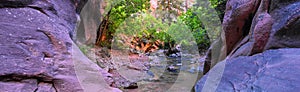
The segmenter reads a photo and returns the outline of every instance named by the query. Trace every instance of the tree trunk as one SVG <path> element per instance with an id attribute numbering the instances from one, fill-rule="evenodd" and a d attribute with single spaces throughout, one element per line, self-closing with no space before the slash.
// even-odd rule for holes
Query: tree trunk
<path id="1" fill-rule="evenodd" d="M 111 8 L 103 20 L 100 24 L 100 25 L 97 31 L 97 36 L 96 43 L 95 45 L 103 47 L 104 46 L 110 45 L 110 40 L 108 39 L 109 37 L 107 36 L 111 35 L 109 33 L 109 28 L 108 30 L 110 23 L 109 24 L 110 20 L 109 19 L 111 12 L 112 9 Z"/>

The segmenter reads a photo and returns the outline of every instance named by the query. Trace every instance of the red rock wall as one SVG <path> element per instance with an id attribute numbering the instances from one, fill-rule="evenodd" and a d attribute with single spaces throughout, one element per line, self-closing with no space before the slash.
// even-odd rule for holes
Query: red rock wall
<path id="1" fill-rule="evenodd" d="M 297 0 L 288 1 L 274 0 L 230 0 L 227 2 L 226 9 L 224 19 L 222 24 L 223 28 L 222 30 L 225 37 L 214 43 L 227 43 L 221 47 L 226 47 L 226 50 L 216 49 L 217 51 L 212 52 L 212 50 L 216 48 L 216 46 L 212 46 L 209 51 L 211 51 L 207 54 L 206 63 L 206 71 L 217 63 L 225 58 L 221 58 L 216 60 L 213 58 L 219 58 L 218 55 L 214 56 L 213 57 L 213 53 L 219 52 L 226 53 L 227 58 L 232 58 L 240 56 L 248 56 L 260 53 L 266 50 L 272 49 L 285 48 L 300 48 L 299 35 L 299 31 L 296 29 L 299 28 L 299 17 L 300 19 L 299 1 Z"/>

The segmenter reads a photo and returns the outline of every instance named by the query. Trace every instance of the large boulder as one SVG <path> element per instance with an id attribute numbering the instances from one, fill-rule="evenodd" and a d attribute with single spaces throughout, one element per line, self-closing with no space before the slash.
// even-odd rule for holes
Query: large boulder
<path id="1" fill-rule="evenodd" d="M 1 0 L 0 3 L 0 48 L 0 90 L 4 92 L 82 92 L 93 88 L 93 91 L 120 91 L 107 86 L 101 75 L 101 68 L 92 65 L 91 61 L 84 56 L 73 42 L 70 36 L 73 34 L 77 19 L 76 14 L 75 4 L 79 2 L 79 0 Z M 87 81 L 97 85 L 86 85 L 82 83 Z M 92 67 L 78 67 L 78 63 L 84 66 L 88 65 Z M 92 74 L 99 77 L 87 76 Z"/>
<path id="2" fill-rule="evenodd" d="M 252 56 L 243 56 L 226 60 L 221 62 L 214 67 L 211 71 L 200 80 L 194 88 L 199 92 L 232 92 L 236 91 L 247 92 L 295 92 L 300 90 L 300 80 L 299 78 L 300 74 L 298 65 L 300 65 L 300 48 L 287 48 L 285 49 L 269 50 L 259 54 Z M 219 72 L 223 65 L 225 65 L 224 71 L 220 72 L 221 76 L 213 72 Z"/>

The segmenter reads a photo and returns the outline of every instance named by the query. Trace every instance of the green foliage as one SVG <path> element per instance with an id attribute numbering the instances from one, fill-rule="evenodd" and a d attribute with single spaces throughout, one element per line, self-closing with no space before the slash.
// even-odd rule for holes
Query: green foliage
<path id="1" fill-rule="evenodd" d="M 202 23 L 201 27 L 206 30 L 206 32 L 210 41 L 211 42 L 212 42 L 218 38 L 220 34 L 221 30 L 221 21 L 216 10 L 213 7 L 210 2 L 200 1 L 198 1 L 196 5 L 192 8 L 191 7 L 194 16 L 195 15 L 196 15 L 199 21 L 200 19 L 201 21 L 201 25 Z"/>
<path id="2" fill-rule="evenodd" d="M 104 19 L 99 19 L 102 21 L 100 25 L 99 29 L 97 33 L 96 45 L 98 46 L 107 47 L 111 48 L 111 43 L 115 32 L 116 30 L 124 21 L 126 19 L 133 14 L 139 12 L 145 12 L 149 7 L 149 0 L 111 0 L 113 1 L 108 1 L 108 7 L 106 15 L 102 18 Z"/>
<path id="3" fill-rule="evenodd" d="M 147 13 L 138 13 L 131 17 L 127 18 L 118 28 L 116 32 L 119 34 L 125 34 L 127 35 L 139 37 L 148 36 L 155 34 L 157 34 L 153 37 L 160 40 L 162 33 L 160 33 L 166 31 L 167 25 L 163 23 L 162 22 L 161 20 L 158 20 L 154 17 Z"/>
<path id="4" fill-rule="evenodd" d="M 216 7 L 222 3 L 228 0 L 209 0 L 211 4 L 211 6 L 215 8 Z"/>
<path id="5" fill-rule="evenodd" d="M 130 37 L 143 37 L 150 38 L 153 40 L 160 40 L 166 42 L 179 41 L 176 43 L 183 44 L 191 44 L 194 38 L 200 49 L 205 49 L 209 47 L 210 42 L 217 38 L 220 32 L 220 19 L 218 19 L 218 14 L 214 12 L 216 11 L 213 9 L 226 0 L 208 0 L 211 2 L 200 2 L 192 8 L 189 9 L 179 17 L 177 10 L 182 10 L 181 4 L 183 0 L 175 0 L 171 2 L 168 0 L 160 0 L 158 3 L 160 4 L 158 8 L 157 12 L 160 12 L 156 18 L 150 15 L 148 11 L 149 4 L 149 0 L 116 0 L 111 2 L 119 2 L 114 5 L 112 3 L 111 12 L 109 16 L 110 26 L 108 26 L 109 31 L 116 32 L 116 35 L 121 34 L 126 35 Z M 178 16 L 176 20 L 171 22 L 168 18 L 165 22 L 166 17 L 169 18 L 172 16 Z M 117 39 L 123 39 L 116 36 Z"/>
<path id="6" fill-rule="evenodd" d="M 188 26 L 191 30 L 192 31 L 193 31 L 197 29 L 202 27 L 202 24 L 200 20 L 197 15 L 192 11 L 194 11 L 193 7 L 192 9 L 187 10 L 187 12 L 183 14 L 178 18 L 183 21 L 184 24 Z"/>
<path id="7" fill-rule="evenodd" d="M 201 49 L 205 49 L 209 47 L 211 41 L 212 41 L 218 37 L 220 33 L 221 30 L 220 25 L 221 25 L 220 20 L 218 17 L 218 15 L 214 9 L 215 8 L 220 4 L 226 1 L 227 0 L 209 0 L 209 2 L 202 1 L 198 1 L 197 5 L 196 6 L 191 8 L 185 13 L 181 16 L 178 18 L 183 21 L 183 23 L 187 25 L 191 30 L 198 46 Z"/>
<path id="8" fill-rule="evenodd" d="M 148 38 L 152 38 L 148 40 L 152 41 L 159 40 L 167 43 L 176 41 L 177 43 L 178 44 L 185 40 L 192 40 L 192 35 L 188 38 L 189 33 L 186 32 L 190 32 L 189 31 L 188 27 L 181 22 L 172 23 L 169 27 L 169 24 L 162 22 L 163 21 L 154 17 L 148 13 L 139 13 L 137 14 L 134 15 L 136 16 L 130 17 L 123 22 L 119 27 L 116 32 L 116 34 L 119 34 L 119 36 L 115 36 L 116 40 L 120 40 L 123 38 L 117 38 L 122 36 L 120 35 L 125 35 L 132 38 L 133 37 L 138 37 L 143 38 L 141 37 Z"/>
<path id="9" fill-rule="evenodd" d="M 167 33 L 173 38 L 171 39 L 174 39 L 177 43 L 181 43 L 185 41 L 186 42 L 192 41 L 194 40 L 192 34 L 191 36 L 191 32 L 188 27 L 188 26 L 184 24 L 181 20 L 177 20 L 177 22 L 172 23 L 166 32 Z"/>
<path id="10" fill-rule="evenodd" d="M 210 0 L 212 6 L 217 12 L 220 19 L 223 20 L 223 18 L 225 14 L 226 4 L 227 0 Z"/>
<path id="11" fill-rule="evenodd" d="M 194 36 L 199 49 L 208 49 L 208 48 L 210 45 L 210 41 L 207 34 L 205 29 L 200 28 L 195 31 L 193 31 L 193 36 Z"/>
<path id="12" fill-rule="evenodd" d="M 185 13 L 179 17 L 179 20 L 183 22 L 184 24 L 188 26 L 188 28 L 192 31 L 193 37 L 194 37 L 199 49 L 206 49 L 208 48 L 210 44 L 210 39 L 209 41 L 208 35 L 206 31 L 202 25 L 202 23 L 199 17 L 196 12 L 194 12 L 196 8 L 192 8 L 190 9 Z"/>
<path id="13" fill-rule="evenodd" d="M 109 20 L 112 24 L 113 25 L 109 26 L 109 30 L 114 32 L 119 26 L 120 24 L 124 22 L 124 20 L 130 16 L 131 16 L 131 14 L 139 12 L 145 12 L 146 10 L 149 6 L 149 0 L 120 0 L 117 4 L 112 6 L 115 6 L 111 8 L 111 14 L 109 16 L 110 19 Z"/>

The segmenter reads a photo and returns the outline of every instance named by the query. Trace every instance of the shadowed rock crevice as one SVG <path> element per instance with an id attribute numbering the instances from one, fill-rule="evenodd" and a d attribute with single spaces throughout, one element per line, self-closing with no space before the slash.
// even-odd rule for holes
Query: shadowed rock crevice
<path id="1" fill-rule="evenodd" d="M 36 79 L 40 81 L 47 82 L 51 82 L 53 79 L 54 81 L 53 76 L 48 76 L 43 74 L 33 75 L 27 75 L 13 74 L 8 74 L 10 75 L 6 75 L 0 76 L 0 81 L 19 81 L 27 79 Z"/>
<path id="2" fill-rule="evenodd" d="M 11 91 L 13 90 L 18 91 L 35 92 L 58 92 L 54 85 L 54 84 L 51 78 L 49 77 L 51 79 L 46 79 L 42 77 L 32 77 L 20 75 L 4 75 L 6 76 L 1 76 L 0 85 L 3 87 L 0 87 L 2 91 Z M 11 87 L 16 89 L 10 89 L 10 87 L 7 87 L 11 84 L 15 86 Z M 23 84 L 23 86 L 21 85 L 19 84 Z M 6 87 L 8 88 L 3 88 Z M 20 88 L 22 89 L 19 89 Z"/>
<path id="3" fill-rule="evenodd" d="M 24 7 L 28 5 L 33 3 L 33 2 L 37 0 L 1 0 L 0 3 L 0 8 L 5 8 L 3 7 L 7 8 L 10 7 L 8 8 L 13 8 Z"/>

